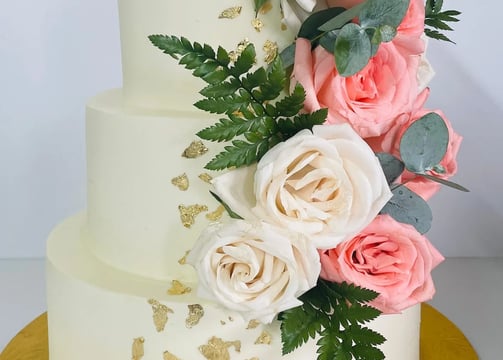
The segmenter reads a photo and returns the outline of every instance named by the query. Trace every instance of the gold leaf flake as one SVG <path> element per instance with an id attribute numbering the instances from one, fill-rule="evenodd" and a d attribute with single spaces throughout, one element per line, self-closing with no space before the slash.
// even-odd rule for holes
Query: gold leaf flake
<path id="1" fill-rule="evenodd" d="M 210 184 L 212 183 L 210 182 L 214 179 L 213 178 L 210 174 L 206 173 L 202 173 L 197 177 L 203 181 Z"/>
<path id="2" fill-rule="evenodd" d="M 226 322 L 224 320 L 220 320 L 221 325 L 226 325 Z"/>
<path id="3" fill-rule="evenodd" d="M 166 360 L 180 360 L 179 358 L 172 354 L 168 351 L 165 351 L 163 354 L 163 359 Z M 254 359 L 249 359 L 252 360 Z"/>
<path id="4" fill-rule="evenodd" d="M 229 54 L 230 59 L 232 62 L 236 62 L 238 58 L 242 53 L 246 47 L 250 44 L 250 42 L 246 37 L 245 39 L 239 42 L 235 51 L 230 51 Z"/>
<path id="5" fill-rule="evenodd" d="M 259 10 L 260 13 L 265 15 L 266 14 L 270 11 L 272 10 L 273 6 L 270 1 L 267 1 L 267 2 L 263 4 L 261 8 Z"/>
<path id="6" fill-rule="evenodd" d="M 142 337 L 138 337 L 140 338 L 136 338 L 133 340 L 132 349 L 132 360 L 139 360 L 143 358 L 144 354 L 144 345 L 145 339 Z"/>
<path id="7" fill-rule="evenodd" d="M 261 19 L 257 18 L 254 18 L 252 21 L 252 25 L 254 29 L 258 32 L 260 32 L 262 29 L 264 25 Z"/>
<path id="8" fill-rule="evenodd" d="M 258 357 L 254 357 L 249 359 L 247 360 L 259 360 L 259 358 Z M 175 358 L 175 360 L 176 360 L 176 359 Z"/>
<path id="9" fill-rule="evenodd" d="M 221 339 L 213 336 L 206 345 L 199 346 L 199 350 L 207 360 L 230 360 L 230 354 L 227 348 L 234 347 L 236 352 L 240 352 L 241 348 L 241 341 L 224 341 Z"/>
<path id="10" fill-rule="evenodd" d="M 188 316 L 186 320 L 186 324 L 187 328 L 191 328 L 199 323 L 200 319 L 204 316 L 204 311 L 203 307 L 199 304 L 191 304 L 193 305 L 188 305 L 189 311 L 189 312 Z"/>
<path id="11" fill-rule="evenodd" d="M 202 141 L 193 141 L 184 151 L 182 154 L 183 157 L 190 158 L 196 158 L 201 156 L 208 152 L 208 148 L 206 147 Z"/>
<path id="12" fill-rule="evenodd" d="M 181 265 L 185 265 L 186 263 L 186 259 L 188 255 L 190 252 L 191 251 L 186 251 L 184 256 L 178 260 L 178 263 Z"/>
<path id="13" fill-rule="evenodd" d="M 197 215 L 198 215 L 202 212 L 208 211 L 208 207 L 205 205 L 200 205 L 196 204 L 185 207 L 187 206 L 181 205 L 179 205 L 179 209 L 181 221 L 184 227 L 189 228 L 195 223 L 195 219 Z"/>
<path id="14" fill-rule="evenodd" d="M 221 12 L 219 16 L 220 19 L 234 19 L 238 17 L 241 14 L 242 6 L 236 6 L 225 9 Z"/>
<path id="15" fill-rule="evenodd" d="M 225 211 L 225 209 L 223 205 L 219 205 L 217 209 L 214 211 L 207 214 L 206 213 L 206 218 L 211 221 L 218 221 L 223 215 Z"/>
<path id="16" fill-rule="evenodd" d="M 253 320 L 250 320 L 246 328 L 247 329 L 254 329 L 258 327 L 261 323 L 257 320 L 255 319 L 251 319 Z"/>
<path id="17" fill-rule="evenodd" d="M 265 55 L 264 61 L 268 64 L 271 64 L 277 56 L 278 52 L 278 46 L 276 42 L 273 42 L 269 40 L 267 40 L 264 45 L 263 48 Z"/>
<path id="18" fill-rule="evenodd" d="M 264 331 L 260 335 L 255 342 L 255 344 L 267 344 L 267 345 L 271 344 L 272 338 L 271 340 L 271 336 L 268 332 Z"/>
<path id="19" fill-rule="evenodd" d="M 176 177 L 171 180 L 172 184 L 179 188 L 182 191 L 186 191 L 189 187 L 189 180 L 187 175 L 185 174 L 187 173 L 183 173 L 183 174 Z"/>
<path id="20" fill-rule="evenodd" d="M 168 320 L 168 313 L 173 313 L 173 310 L 168 307 L 165 305 L 158 302 L 157 300 L 153 299 L 149 299 L 148 302 L 152 307 L 154 324 L 158 333 L 163 331 Z"/>
<path id="21" fill-rule="evenodd" d="M 184 285 L 179 281 L 177 280 L 173 280 L 172 283 L 172 287 L 166 292 L 171 295 L 181 295 L 186 294 L 191 292 L 192 290 L 191 288 Z"/>

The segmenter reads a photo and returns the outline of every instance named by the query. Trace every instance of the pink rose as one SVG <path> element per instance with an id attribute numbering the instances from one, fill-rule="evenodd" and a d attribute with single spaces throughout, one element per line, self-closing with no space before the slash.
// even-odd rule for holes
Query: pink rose
<path id="1" fill-rule="evenodd" d="M 348 123 L 364 138 L 382 135 L 392 126 L 396 117 L 400 114 L 410 112 L 418 93 L 417 75 L 419 66 L 419 56 L 403 56 L 393 43 L 382 43 L 376 54 L 369 62 L 366 67 L 356 74 L 349 77 L 342 77 L 337 72 L 333 55 L 320 46 L 311 51 L 311 45 L 310 40 L 299 38 L 296 44 L 295 62 L 293 74 L 294 79 L 303 85 L 306 91 L 305 110 L 309 112 L 322 108 L 328 108 L 329 112 L 327 120 L 328 124 Z"/>
<path id="2" fill-rule="evenodd" d="M 339 244 L 335 249 L 320 251 L 322 268 L 320 276 L 324 279 L 335 282 L 347 282 L 379 292 L 381 294 L 370 304 L 385 313 L 396 313 L 416 304 L 431 299 L 435 293 L 431 272 L 444 258 L 425 237 L 417 232 L 414 227 L 396 221 L 388 215 L 379 215 L 365 230 L 351 240 Z"/>
<path id="3" fill-rule="evenodd" d="M 377 138 L 367 139 L 367 141 L 373 150 L 377 152 L 385 151 L 399 158 L 400 158 L 400 152 L 399 150 L 401 138 L 406 130 L 412 123 L 428 113 L 432 112 L 431 110 L 421 109 L 416 111 L 411 115 L 405 114 L 398 118 L 395 125 L 385 134 Z M 449 133 L 449 140 L 446 153 L 440 163 L 444 171 L 442 172 L 437 172 L 433 170 L 426 172 L 429 174 L 447 180 L 457 173 L 457 163 L 456 159 L 462 139 L 462 137 L 454 131 L 450 122 L 440 110 L 433 111 L 441 116 L 445 122 Z M 438 183 L 416 175 L 406 170 L 397 181 L 404 184 L 405 182 L 407 187 L 422 197 L 423 199 L 428 200 L 440 189 L 441 185 Z"/>

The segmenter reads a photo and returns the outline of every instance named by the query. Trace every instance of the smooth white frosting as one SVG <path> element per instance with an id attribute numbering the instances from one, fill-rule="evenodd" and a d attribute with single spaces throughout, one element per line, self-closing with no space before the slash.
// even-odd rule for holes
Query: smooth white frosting
<path id="1" fill-rule="evenodd" d="M 217 208 L 219 204 L 210 194 L 210 185 L 197 177 L 202 173 L 211 173 L 203 167 L 218 152 L 213 144 L 206 144 L 212 150 L 197 159 L 182 158 L 183 151 L 197 138 L 196 132 L 213 123 L 205 114 L 173 111 L 166 116 L 159 112 L 149 111 L 136 112 L 123 106 L 121 90 L 113 90 L 100 94 L 89 101 L 87 108 L 87 206 L 89 238 L 88 245 L 96 256 L 104 262 L 124 271 L 158 279 L 172 279 L 195 280 L 193 269 L 179 266 L 178 262 L 192 246 L 201 230 L 210 222 L 204 216 Z M 207 205 L 208 211 L 197 216 L 195 223 L 190 229 L 183 226 L 180 216 L 179 205 L 189 206 L 194 204 Z M 181 192 L 170 180 L 184 173 L 188 176 L 190 189 Z"/>
<path id="2" fill-rule="evenodd" d="M 171 287 L 169 282 L 133 275 L 106 265 L 94 257 L 85 246 L 87 234 L 85 212 L 63 221 L 50 235 L 47 250 L 47 278 L 49 349 L 51 360 L 80 360 L 97 359 L 116 360 L 132 358 L 132 345 L 135 338 L 143 337 L 145 353 L 143 360 L 162 360 L 164 351 L 168 351 L 183 360 L 205 360 L 204 356 L 200 354 L 198 347 L 207 343 L 213 335 L 227 341 L 241 341 L 241 350 L 238 354 L 233 347 L 228 348 L 232 359 L 249 359 L 256 357 L 261 360 L 274 359 L 296 360 L 315 359 L 316 348 L 314 340 L 285 357 L 280 357 L 281 351 L 280 331 L 278 321 L 247 331 L 247 323 L 237 314 L 223 310 L 214 304 L 195 297 L 195 284 L 191 283 L 184 284 L 194 288 L 191 294 L 178 296 L 168 295 L 166 291 Z M 419 304 L 400 315 L 389 315 L 378 318 L 370 326 L 383 334 L 388 340 L 382 347 L 387 360 L 419 360 L 419 333 L 420 309 Z M 148 299 L 155 299 L 172 309 L 164 331 L 157 332 L 152 317 L 152 308 L 148 303 Z M 189 329 L 185 324 L 189 304 L 201 304 L 205 313 L 199 324 Z M 271 345 L 254 344 L 264 330 L 272 337 Z"/>
<path id="3" fill-rule="evenodd" d="M 215 49 L 220 46 L 229 51 L 235 50 L 239 42 L 246 39 L 253 43 L 257 51 L 257 65 L 264 65 L 264 56 L 263 45 L 268 40 L 276 42 L 280 50 L 293 42 L 296 34 L 293 29 L 281 29 L 281 10 L 278 1 L 273 1 L 271 10 L 258 16 L 264 25 L 259 33 L 252 25 L 252 21 L 255 17 L 254 0 L 229 0 L 209 1 L 187 0 L 175 2 L 168 0 L 119 0 L 119 5 L 123 74 L 123 89 L 128 106 L 159 109 L 188 110 L 195 101 L 201 98 L 197 93 L 205 84 L 202 80 L 195 78 L 172 58 L 153 46 L 148 39 L 149 35 L 156 34 L 184 36 L 190 40 L 209 44 Z M 235 19 L 219 18 L 221 11 L 236 6 L 242 6 L 241 14 Z"/>

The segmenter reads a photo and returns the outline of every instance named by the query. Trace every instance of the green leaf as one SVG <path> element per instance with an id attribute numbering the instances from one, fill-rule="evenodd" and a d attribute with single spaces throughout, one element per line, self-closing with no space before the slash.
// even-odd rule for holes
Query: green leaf
<path id="1" fill-rule="evenodd" d="M 281 313 L 281 337 L 283 346 L 282 347 L 282 354 L 285 355 L 291 352 L 305 343 L 311 338 L 313 339 L 321 330 L 321 325 L 318 317 L 323 315 L 308 305 L 304 305 L 291 309 L 287 310 Z"/>
<path id="2" fill-rule="evenodd" d="M 373 290 L 367 289 L 357 286 L 354 284 L 349 284 L 345 282 L 339 283 L 324 281 L 324 284 L 329 287 L 334 291 L 340 294 L 341 296 L 352 304 L 356 304 L 357 303 L 361 304 L 369 302 L 375 299 L 379 294 Z"/>
<path id="3" fill-rule="evenodd" d="M 432 175 L 421 173 L 416 173 L 416 175 L 421 176 L 430 180 L 433 181 L 437 182 L 441 184 L 455 189 L 461 191 L 465 192 L 469 192 L 471 191 L 461 185 Z"/>
<path id="4" fill-rule="evenodd" d="M 335 18 L 346 11 L 344 8 L 336 7 L 330 8 L 314 12 L 303 22 L 298 33 L 298 37 L 305 38 L 310 40 L 314 40 L 313 46 L 316 46 L 316 39 L 322 34 L 327 31 L 319 29 L 330 20 Z M 353 18 L 351 18 L 343 23 L 342 23 L 341 27 Z"/>
<path id="5" fill-rule="evenodd" d="M 296 47 L 295 43 L 292 43 L 280 52 L 279 57 L 285 69 L 290 67 L 294 65 L 295 59 L 295 51 Z"/>
<path id="6" fill-rule="evenodd" d="M 449 135 L 447 127 L 444 121 L 438 114 L 432 112 L 423 116 L 411 124 L 402 136 L 400 143 L 400 155 L 405 165 L 406 169 L 412 172 L 423 173 L 430 170 L 442 160 L 446 153 L 449 140 Z"/>
<path id="7" fill-rule="evenodd" d="M 279 101 L 275 104 L 276 112 L 277 116 L 282 116 L 289 117 L 297 115 L 302 108 L 304 103 L 305 97 L 305 92 L 301 84 L 297 83 L 294 89 L 290 94 Z"/>
<path id="8" fill-rule="evenodd" d="M 386 153 L 377 153 L 376 155 L 384 172 L 386 179 L 388 184 L 392 184 L 403 172 L 405 166 L 402 161 L 390 154 Z"/>
<path id="9" fill-rule="evenodd" d="M 250 129 L 252 123 L 249 122 L 237 116 L 231 115 L 230 114 L 229 118 L 221 118 L 219 122 L 198 132 L 196 135 L 205 140 L 216 141 L 220 142 L 225 141 L 230 141 L 235 137 L 243 134 Z"/>
<path id="10" fill-rule="evenodd" d="M 355 344 L 352 350 L 353 355 L 354 354 L 358 354 L 355 358 L 355 359 L 359 359 L 380 360 L 384 360 L 385 358 L 384 353 L 379 349 L 373 346 L 366 345 L 360 344 Z"/>
<path id="11" fill-rule="evenodd" d="M 340 32 L 335 44 L 335 59 L 337 70 L 341 76 L 350 76 L 356 73 L 365 67 L 370 59 L 371 51 L 371 45 L 370 40 L 364 30 L 359 25 L 351 23 L 343 27 Z"/>
<path id="12" fill-rule="evenodd" d="M 425 200 L 410 190 L 405 186 L 400 186 L 392 190 L 393 196 L 380 212 L 383 214 L 388 214 L 393 217 L 396 221 L 414 226 L 419 233 L 424 234 L 431 228 L 432 214 L 431 209 Z"/>
<path id="13" fill-rule="evenodd" d="M 405 15 L 409 6 L 409 0 L 368 0 L 362 9 L 359 17 L 360 25 L 365 28 L 370 27 L 379 27 L 382 25 L 388 25 L 395 28 L 399 26 Z"/>
<path id="14" fill-rule="evenodd" d="M 210 192 L 210 193 L 225 209 L 231 218 L 235 219 L 239 219 L 242 220 L 243 218 L 233 211 L 218 195 L 211 191 Z"/>
<path id="15" fill-rule="evenodd" d="M 211 83 L 200 91 L 200 94 L 206 97 L 210 98 L 214 98 L 230 96 L 236 92 L 241 86 L 240 82 L 234 78 L 233 78 L 226 82 L 221 81 L 216 83 Z"/>
<path id="16" fill-rule="evenodd" d="M 242 52 L 239 56 L 237 60 L 235 61 L 234 65 L 230 70 L 231 74 L 237 78 L 249 71 L 255 63 L 256 59 L 256 54 L 254 46 L 250 43 Z"/>
<path id="17" fill-rule="evenodd" d="M 351 325 L 348 330 L 350 335 L 353 342 L 357 344 L 368 345 L 381 345 L 386 341 L 385 337 L 373 330 L 366 327 L 362 327 L 353 325 Z"/>
<path id="18" fill-rule="evenodd" d="M 318 347 L 318 360 L 351 360 L 351 356 L 349 353 L 342 351 L 341 346 L 340 334 L 339 330 L 335 327 L 330 327 L 325 329 L 321 332 L 320 337 L 317 343 Z"/>
<path id="19" fill-rule="evenodd" d="M 264 153 L 264 149 L 269 150 L 267 139 L 257 143 L 250 143 L 240 140 L 232 140 L 232 146 L 225 146 L 225 150 L 216 155 L 205 167 L 206 169 L 213 170 L 221 170 L 232 167 L 236 167 L 247 166 L 259 160 Z"/>
<path id="20" fill-rule="evenodd" d="M 346 311 L 345 317 L 351 323 L 355 324 L 357 323 L 362 324 L 373 320 L 378 317 L 381 313 L 380 311 L 373 307 L 356 303 L 348 307 Z"/>
<path id="21" fill-rule="evenodd" d="M 366 2 L 362 3 L 354 6 L 347 10 L 346 10 L 325 23 L 317 29 L 323 32 L 326 32 L 342 28 L 346 24 L 351 21 L 355 18 L 359 16 L 364 6 L 366 6 Z"/>
<path id="22" fill-rule="evenodd" d="M 245 108 L 249 105 L 250 101 L 249 97 L 233 94 L 234 95 L 217 98 L 211 98 L 203 99 L 198 101 L 194 104 L 197 108 L 211 113 L 222 114 L 231 114 Z"/>

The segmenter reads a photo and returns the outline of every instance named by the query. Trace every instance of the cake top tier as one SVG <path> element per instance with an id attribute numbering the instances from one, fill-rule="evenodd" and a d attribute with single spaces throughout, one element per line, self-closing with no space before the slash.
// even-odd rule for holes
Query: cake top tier
<path id="1" fill-rule="evenodd" d="M 189 71 L 178 65 L 177 61 L 162 53 L 150 43 L 148 36 L 154 34 L 162 34 L 182 36 L 201 43 L 206 43 L 215 48 L 220 45 L 229 51 L 237 50 L 240 43 L 248 41 L 255 45 L 257 52 L 257 65 L 263 65 L 272 47 L 277 46 L 280 51 L 294 40 L 296 29 L 286 26 L 282 20 L 282 13 L 279 0 L 271 2 L 256 14 L 253 0 L 221 0 L 215 1 L 193 0 L 119 0 L 119 7 L 122 53 L 124 95 L 127 106 L 163 110 L 191 110 L 193 103 L 199 99 L 198 92 L 205 84 L 193 77 Z"/>

